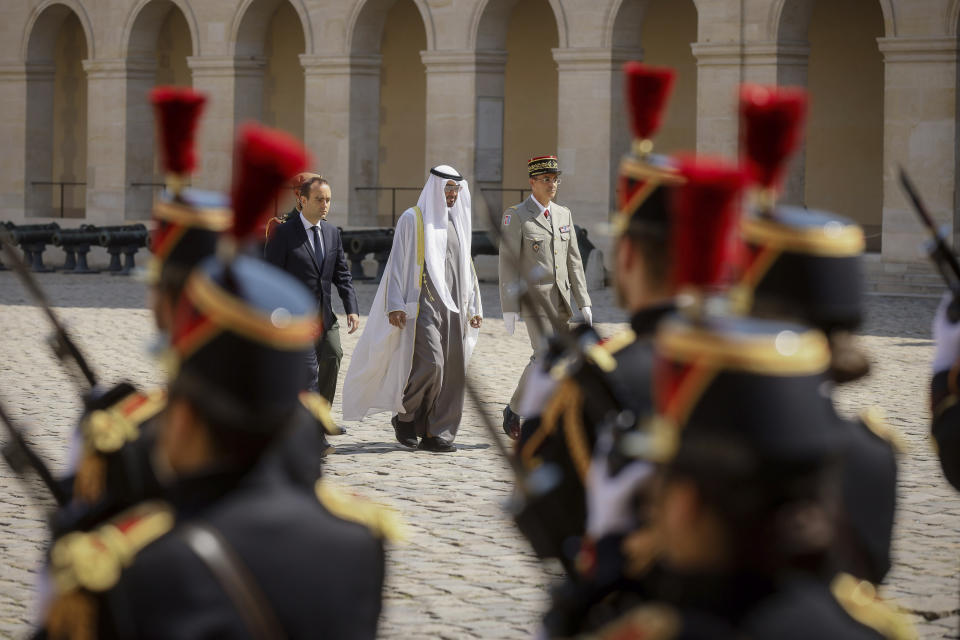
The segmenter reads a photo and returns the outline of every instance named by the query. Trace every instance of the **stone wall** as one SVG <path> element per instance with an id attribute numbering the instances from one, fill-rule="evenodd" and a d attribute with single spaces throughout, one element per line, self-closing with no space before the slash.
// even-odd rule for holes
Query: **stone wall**
<path id="1" fill-rule="evenodd" d="M 200 133 L 200 166 L 195 185 L 223 190 L 230 182 L 234 128 L 245 118 L 257 118 L 302 136 L 332 183 L 335 199 L 331 216 L 338 224 L 379 225 L 377 199 L 354 188 L 400 181 L 420 184 L 427 164 L 448 161 L 484 188 L 524 187 L 523 161 L 535 153 L 557 152 L 566 171 L 559 199 L 573 208 L 578 223 L 592 229 L 607 221 L 615 203 L 615 172 L 619 156 L 628 145 L 619 72 L 622 61 L 643 57 L 676 67 L 682 76 L 658 148 L 665 151 L 692 146 L 703 152 L 737 154 L 739 132 L 734 92 L 741 81 L 810 85 L 813 104 L 806 151 L 796 159 L 784 193 L 787 200 L 839 210 L 873 229 L 885 262 L 917 263 L 922 234 L 896 184 L 896 166 L 909 168 L 938 220 L 957 229 L 957 34 L 960 0 L 361 0 L 26 0 L 0 5 L 0 134 L 8 150 L 0 161 L 0 219 L 40 221 L 49 216 L 52 193 L 39 196 L 28 186 L 32 180 L 82 175 L 87 183 L 81 202 L 87 222 L 110 223 L 147 216 L 153 191 L 130 185 L 157 179 L 146 91 L 157 82 L 191 82 L 212 97 Z M 61 79 L 77 73 L 79 56 L 83 72 L 72 96 L 86 96 L 85 140 L 70 147 L 62 137 L 70 124 L 84 122 L 82 104 L 65 111 Z M 475 198 L 479 218 L 514 198 Z M 70 35 L 84 47 L 58 57 L 58 42 Z M 407 49 L 398 68 L 391 50 L 403 44 Z M 64 167 L 65 152 L 84 159 Z M 409 62 L 415 38 L 420 65 Z"/>

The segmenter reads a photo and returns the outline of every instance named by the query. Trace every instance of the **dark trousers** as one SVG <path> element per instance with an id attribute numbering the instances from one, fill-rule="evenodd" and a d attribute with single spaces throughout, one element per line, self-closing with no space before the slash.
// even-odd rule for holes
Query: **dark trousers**
<path id="1" fill-rule="evenodd" d="M 307 353 L 306 362 L 308 369 L 308 390 L 316 391 L 332 404 L 335 393 L 340 364 L 343 355 L 340 338 L 338 322 L 335 320 L 331 327 L 326 328 L 323 334 L 314 346 L 313 350 Z"/>

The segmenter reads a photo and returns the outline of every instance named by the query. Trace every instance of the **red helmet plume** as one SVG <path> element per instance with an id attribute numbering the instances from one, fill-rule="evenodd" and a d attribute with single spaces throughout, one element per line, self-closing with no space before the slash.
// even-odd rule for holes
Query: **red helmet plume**
<path id="1" fill-rule="evenodd" d="M 198 121 L 206 102 L 206 96 L 189 88 L 171 87 L 157 87 L 150 92 L 150 100 L 154 107 L 159 130 L 164 168 L 168 174 L 183 175 L 191 173 L 196 167 L 195 134 Z"/>
<path id="2" fill-rule="evenodd" d="M 288 180 L 308 166 L 308 153 L 301 143 L 286 133 L 249 122 L 242 126 L 238 136 L 231 199 L 234 212 L 234 224 L 232 235 L 240 241 L 262 226 L 263 218 L 270 214 L 270 206 Z"/>
<path id="3" fill-rule="evenodd" d="M 741 132 L 744 163 L 751 179 L 764 188 L 770 189 L 776 187 L 785 171 L 788 159 L 800 143 L 808 100 L 806 91 L 798 88 L 782 88 L 753 85 L 742 85 L 740 93 Z"/>
<path id="4" fill-rule="evenodd" d="M 626 84 L 625 90 L 627 97 L 632 129 L 635 138 L 641 140 L 649 139 L 660 127 L 667 100 L 671 92 L 675 79 L 675 71 L 669 68 L 655 67 L 638 62 L 629 62 L 624 65 Z"/>
<path id="5" fill-rule="evenodd" d="M 689 157 L 680 159 L 679 172 L 687 181 L 675 189 L 672 204 L 673 281 L 676 288 L 714 289 L 721 285 L 729 274 L 730 265 L 739 257 L 738 240 L 733 232 L 738 218 L 739 197 L 746 182 L 746 175 L 741 168 L 716 159 Z"/>

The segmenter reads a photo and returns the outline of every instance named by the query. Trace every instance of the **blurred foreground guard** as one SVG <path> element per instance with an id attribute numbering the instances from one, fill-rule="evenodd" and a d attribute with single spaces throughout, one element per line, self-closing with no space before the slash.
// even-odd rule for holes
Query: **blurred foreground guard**
<path id="1" fill-rule="evenodd" d="M 351 520 L 349 503 L 323 504 L 330 492 L 292 474 L 290 436 L 302 406 L 298 397 L 306 375 L 301 361 L 320 330 L 313 296 L 292 277 L 257 259 L 241 255 L 226 241 L 187 278 L 171 329 L 171 344 L 178 364 L 151 457 L 164 488 L 161 499 L 140 504 L 89 531 L 69 533 L 56 541 L 49 556 L 54 592 L 39 638 L 313 638 L 319 635 L 338 638 L 374 638 L 381 606 L 385 554 L 379 532 Z M 244 186 L 235 188 L 234 201 L 254 211 L 263 211 L 283 181 L 302 167 L 305 159 L 302 147 L 276 134 L 252 127 L 242 132 L 239 177 Z M 233 231 L 241 239 L 256 229 L 256 219 L 239 215 Z"/>
<path id="2" fill-rule="evenodd" d="M 836 464 L 844 446 L 830 398 L 820 393 L 831 356 L 826 338 L 820 331 L 786 323 L 696 313 L 666 321 L 656 335 L 658 423 L 650 431 L 659 436 L 634 443 L 639 454 L 647 443 L 649 459 L 662 463 L 660 486 L 655 499 L 660 571 L 650 588 L 655 597 L 598 633 L 599 638 L 657 637 L 662 638 L 910 638 L 914 633 L 900 616 L 878 601 L 871 585 L 832 571 L 831 556 L 837 498 L 835 484 Z"/>
<path id="3" fill-rule="evenodd" d="M 868 374 L 870 364 L 855 343 L 853 332 L 860 326 L 863 313 L 862 259 L 865 243 L 862 229 L 852 221 L 827 211 L 816 211 L 776 204 L 778 188 L 789 159 L 800 143 L 808 95 L 803 89 L 744 85 L 740 93 L 740 102 L 743 160 L 754 186 L 754 203 L 742 218 L 740 228 L 745 250 L 744 271 L 732 294 L 753 316 L 800 322 L 823 331 L 830 345 L 829 378 L 834 385 L 854 381 Z M 836 423 L 845 440 L 840 477 L 842 503 L 837 515 L 836 561 L 838 568 L 873 583 L 881 583 L 891 566 L 890 552 L 896 503 L 898 436 L 884 422 L 878 409 L 869 409 L 853 420 L 844 419 Z"/>
<path id="4" fill-rule="evenodd" d="M 675 309 L 671 279 L 670 214 L 668 203 L 672 188 L 683 181 L 670 158 L 653 154 L 650 140 L 662 120 L 663 109 L 674 80 L 674 71 L 631 62 L 624 69 L 635 138 L 632 152 L 624 157 L 620 166 L 619 209 L 612 225 L 617 235 L 614 246 L 617 304 L 631 313 L 630 329 L 598 344 L 599 336 L 584 327 L 578 330 L 577 348 L 587 349 L 584 363 L 553 347 L 527 380 L 523 401 L 528 418 L 524 421 L 517 450 L 522 466 L 529 472 L 545 464 L 554 464 L 563 475 L 554 490 L 539 502 L 540 518 L 553 538 L 552 549 L 537 549 L 542 556 L 561 558 L 574 581 L 586 587 L 574 560 L 587 527 L 586 484 L 596 439 L 604 431 L 609 431 L 617 420 L 632 425 L 652 412 L 652 339 L 658 321 Z M 553 366 L 562 361 L 576 363 L 555 370 Z M 579 601 L 587 596 L 568 594 Z M 588 544 L 613 531 L 605 531 Z"/>

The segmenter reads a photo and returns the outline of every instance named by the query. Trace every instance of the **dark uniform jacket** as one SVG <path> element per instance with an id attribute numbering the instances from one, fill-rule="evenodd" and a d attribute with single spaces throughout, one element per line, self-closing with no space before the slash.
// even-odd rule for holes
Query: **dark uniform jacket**
<path id="1" fill-rule="evenodd" d="M 932 433 L 937 445 L 937 450 L 944 475 L 951 485 L 960 490 L 960 405 L 956 388 L 956 376 L 954 371 L 944 371 L 938 373 L 933 377 L 931 385 L 931 401 L 933 418 Z"/>
<path id="2" fill-rule="evenodd" d="M 773 579 L 748 574 L 664 576 L 659 587 L 665 598 L 637 607 L 592 637 L 612 640 L 622 638 L 749 638 L 753 640 L 806 640 L 814 638 L 826 640 L 849 640 L 910 637 L 909 625 L 900 615 L 872 596 L 856 593 L 859 582 L 848 576 L 839 576 L 830 584 L 809 575 L 787 573 Z"/>
<path id="3" fill-rule="evenodd" d="M 322 264 L 318 264 L 300 216 L 296 215 L 277 227 L 265 248 L 265 260 L 293 275 L 316 296 L 324 327 L 332 327 L 335 321 L 332 305 L 332 286 L 336 286 L 346 314 L 359 314 L 359 307 L 349 267 L 343 249 L 341 233 L 338 228 L 322 219 L 320 225 L 324 252 Z"/>
<path id="4" fill-rule="evenodd" d="M 251 471 L 219 469 L 181 481 L 167 494 L 168 503 L 147 503 L 86 535 L 114 539 L 118 530 L 126 536 L 112 548 L 129 550 L 134 556 L 111 587 L 85 590 L 84 585 L 102 586 L 102 573 L 82 576 L 92 566 L 109 566 L 109 557 L 95 565 L 77 551 L 71 564 L 68 550 L 88 548 L 65 537 L 67 552 L 54 547 L 52 575 L 55 583 L 79 582 L 76 592 L 92 597 L 96 608 L 97 637 L 158 639 L 225 638 L 254 637 L 227 591 L 184 538 L 184 528 L 196 523 L 219 532 L 250 577 L 287 638 L 375 638 L 384 576 L 384 552 L 381 540 L 365 526 L 336 517 L 321 504 L 305 480 L 312 461 L 301 457 L 291 465 L 295 453 L 285 442 L 266 453 Z M 61 624 L 77 607 L 56 608 L 74 593 L 62 593 L 53 602 L 48 624 Z M 175 519 L 162 531 L 166 509 Z M 82 625 L 84 616 L 76 615 Z"/>

